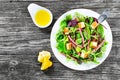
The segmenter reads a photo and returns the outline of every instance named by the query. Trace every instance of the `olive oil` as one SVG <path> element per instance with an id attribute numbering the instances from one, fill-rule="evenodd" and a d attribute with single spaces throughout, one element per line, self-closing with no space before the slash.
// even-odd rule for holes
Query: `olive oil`
<path id="1" fill-rule="evenodd" d="M 46 10 L 41 10 L 37 11 L 34 18 L 35 18 L 36 25 L 37 23 L 39 26 L 43 26 L 43 27 L 49 24 L 51 20 L 51 18 L 50 13 Z"/>

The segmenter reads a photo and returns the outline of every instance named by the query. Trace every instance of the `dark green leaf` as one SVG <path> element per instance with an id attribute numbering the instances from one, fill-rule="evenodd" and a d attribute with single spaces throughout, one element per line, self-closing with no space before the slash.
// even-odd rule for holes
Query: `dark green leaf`
<path id="1" fill-rule="evenodd" d="M 64 36 L 62 32 L 60 32 L 56 34 L 56 40 L 57 42 L 65 38 L 64 37 Z"/>

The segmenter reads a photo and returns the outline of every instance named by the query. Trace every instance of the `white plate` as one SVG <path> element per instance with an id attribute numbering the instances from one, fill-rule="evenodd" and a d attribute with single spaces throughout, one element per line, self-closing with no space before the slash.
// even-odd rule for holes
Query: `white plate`
<path id="1" fill-rule="evenodd" d="M 110 27 L 108 23 L 106 22 L 108 21 L 105 21 L 101 24 L 103 25 L 108 29 L 104 29 L 105 37 L 105 39 L 108 43 L 106 50 L 102 57 L 101 57 L 97 59 L 100 63 L 98 64 L 92 62 L 79 64 L 75 64 L 75 62 L 73 61 L 67 61 L 67 59 L 64 55 L 60 54 L 61 53 L 57 50 L 56 45 L 56 37 L 55 39 L 56 34 L 58 31 L 60 27 L 60 23 L 63 18 L 66 18 L 64 17 L 68 14 L 71 14 L 72 15 L 76 12 L 80 13 L 86 16 L 89 16 L 97 18 L 101 15 L 99 14 L 98 13 L 88 9 L 73 9 L 75 10 L 71 10 L 65 13 L 61 16 L 59 18 L 54 25 L 52 30 L 50 39 L 51 45 L 51 47 L 56 58 L 64 65 L 69 68 L 76 70 L 87 70 L 97 67 L 99 65 L 106 59 L 110 52 L 112 45 L 112 35 Z"/>

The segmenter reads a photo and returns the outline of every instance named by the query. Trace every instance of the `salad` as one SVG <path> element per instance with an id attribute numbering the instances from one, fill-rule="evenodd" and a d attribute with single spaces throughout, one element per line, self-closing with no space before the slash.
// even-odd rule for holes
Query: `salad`
<path id="1" fill-rule="evenodd" d="M 108 43 L 105 39 L 104 30 L 105 26 L 104 26 L 101 24 L 99 24 L 97 19 L 93 17 L 91 17 L 85 16 L 81 14 L 76 12 L 76 13 L 73 14 L 75 15 L 67 14 L 66 17 L 62 20 L 61 21 L 59 27 L 60 25 L 60 27 L 56 35 L 56 40 L 57 44 L 56 47 L 60 53 L 64 55 L 69 59 L 71 59 L 79 63 L 93 61 L 91 62 L 100 63 L 97 60 L 97 58 L 102 57 L 102 56 L 104 53 L 106 49 L 106 47 Z"/>

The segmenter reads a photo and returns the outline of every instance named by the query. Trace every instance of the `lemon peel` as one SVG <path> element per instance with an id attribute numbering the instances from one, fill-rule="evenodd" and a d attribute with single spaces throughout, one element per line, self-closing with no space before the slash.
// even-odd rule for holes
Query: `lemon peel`
<path id="1" fill-rule="evenodd" d="M 38 58 L 38 62 L 42 63 L 41 70 L 44 70 L 52 66 L 53 62 L 52 64 L 52 61 L 48 60 L 52 57 L 51 56 L 50 52 L 46 51 L 41 51 L 43 52 L 39 52 Z"/>

